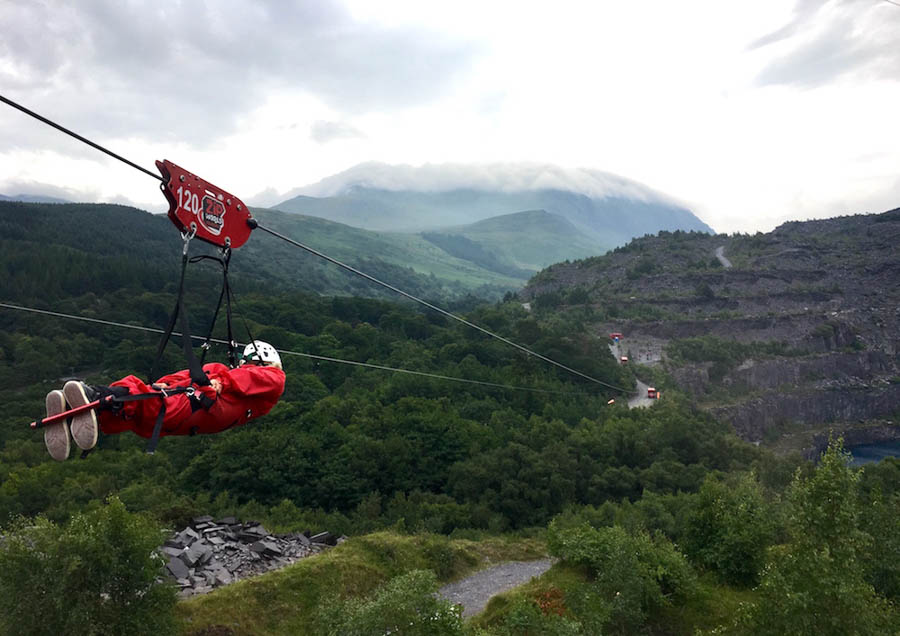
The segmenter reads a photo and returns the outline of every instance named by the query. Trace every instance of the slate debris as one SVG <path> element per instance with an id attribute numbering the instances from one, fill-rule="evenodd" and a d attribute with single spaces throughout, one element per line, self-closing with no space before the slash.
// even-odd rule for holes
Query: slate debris
<path id="1" fill-rule="evenodd" d="M 308 530 L 303 533 L 272 534 L 261 524 L 255 521 L 241 522 L 234 517 L 226 517 L 216 520 L 210 515 L 194 517 L 189 527 L 174 533 L 159 550 L 166 562 L 165 573 L 180 587 L 179 596 L 186 597 L 206 593 L 217 587 L 283 567 L 342 542 L 347 537 L 338 537 L 326 531 L 313 535 Z"/>

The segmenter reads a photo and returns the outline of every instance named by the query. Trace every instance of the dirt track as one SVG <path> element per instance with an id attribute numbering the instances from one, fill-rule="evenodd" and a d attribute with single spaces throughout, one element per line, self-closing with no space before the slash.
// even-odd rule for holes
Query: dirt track
<path id="1" fill-rule="evenodd" d="M 463 606 L 463 617 L 467 618 L 483 611 L 492 596 L 523 584 L 547 571 L 553 563 L 553 559 L 548 558 L 535 561 L 520 561 L 501 564 L 475 574 L 462 580 L 444 586 L 438 592 L 439 597 Z"/>

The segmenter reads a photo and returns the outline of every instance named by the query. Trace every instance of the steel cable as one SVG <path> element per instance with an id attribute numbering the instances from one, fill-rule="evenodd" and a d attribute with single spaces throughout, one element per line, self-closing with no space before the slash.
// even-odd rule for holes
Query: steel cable
<path id="1" fill-rule="evenodd" d="M 585 395 L 584 392 L 563 391 L 502 384 L 443 375 L 433 373 L 393 367 L 371 363 L 348 360 L 296 351 L 276 349 L 280 354 L 305 358 L 321 361 L 344 364 L 361 367 L 393 372 L 497 388 L 551 394 L 574 395 Z M 161 329 L 87 317 L 70 314 L 15 305 L 0 302 L 0 307 L 27 312 L 83 321 L 110 326 L 155 333 L 164 333 Z M 207 340 L 218 344 L 229 345 L 227 341 L 215 338 L 211 338 Z M 190 335 L 191 339 L 207 341 L 204 336 Z M 181 332 L 173 331 L 172 336 L 181 336 Z M 237 346 L 242 347 L 247 345 L 237 342 Z"/>

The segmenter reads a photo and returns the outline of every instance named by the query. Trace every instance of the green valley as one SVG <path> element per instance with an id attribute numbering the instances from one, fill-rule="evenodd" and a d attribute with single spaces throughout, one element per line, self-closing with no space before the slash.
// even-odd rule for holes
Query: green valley
<path id="1" fill-rule="evenodd" d="M 233 257 L 238 339 L 246 340 L 245 329 L 281 350 L 287 377 L 284 395 L 266 416 L 216 435 L 165 436 L 154 454 L 144 453 L 145 441 L 129 433 L 104 436 L 90 456 L 53 462 L 28 422 L 42 414 L 45 394 L 73 376 L 101 385 L 130 373 L 145 377 L 156 350 L 158 333 L 174 303 L 180 239 L 165 219 L 122 206 L 0 204 L 0 302 L 66 313 L 68 318 L 0 309 L 0 634 L 97 633 L 212 635 L 393 633 L 498 636 L 541 634 L 890 634 L 898 620 L 900 460 L 852 468 L 837 435 L 810 459 L 746 437 L 745 430 L 709 406 L 739 377 L 790 395 L 780 377 L 804 377 L 806 391 L 825 358 L 847 374 L 846 384 L 821 386 L 818 394 L 893 395 L 894 341 L 873 319 L 894 325 L 880 306 L 844 315 L 836 305 L 845 297 L 877 301 L 875 293 L 848 291 L 895 282 L 895 266 L 880 247 L 896 229 L 896 213 L 819 225 L 788 226 L 771 235 L 723 238 L 700 233 L 666 233 L 637 240 L 605 256 L 546 268 L 521 292 L 456 306 L 467 320 L 600 381 L 594 383 L 439 314 L 363 293 L 266 236 L 256 236 Z M 174 530 L 203 515 L 254 520 L 275 533 L 327 530 L 348 540 L 280 569 L 182 600 L 154 550 Z M 422 237 L 383 235 L 275 211 L 258 210 L 262 222 L 341 259 L 370 248 L 392 253 L 353 264 L 405 289 L 452 298 L 484 287 L 455 288 L 438 275 L 453 270 L 455 259 Z M 554 558 L 546 574 L 494 598 L 484 611 L 467 620 L 432 591 L 503 561 Z M 191 275 L 185 299 L 192 324 L 206 331 L 216 304 L 220 272 L 203 264 Z M 638 381 L 655 383 L 664 395 L 649 408 L 627 407 Z M 610 332 L 619 328 L 631 360 L 625 365 L 610 352 Z M 844 262 L 839 281 L 823 280 L 818 262 Z M 169 371 L 184 367 L 183 353 L 171 344 L 162 362 Z M 487 223 L 460 231 L 470 242 L 499 230 Z M 440 252 L 427 276 L 406 260 Z M 734 268 L 713 264 L 716 248 L 724 243 Z M 503 276 L 472 265 L 474 274 L 501 287 Z M 527 213 L 519 223 L 558 223 L 542 213 Z M 356 366 L 349 361 L 418 372 L 424 376 Z M 789 270 L 769 267 L 780 253 L 792 259 Z M 214 344 L 206 359 L 223 361 L 226 352 Z M 224 316 L 217 317 L 215 335 L 224 335 Z M 783 327 L 784 338 L 760 336 Z"/>

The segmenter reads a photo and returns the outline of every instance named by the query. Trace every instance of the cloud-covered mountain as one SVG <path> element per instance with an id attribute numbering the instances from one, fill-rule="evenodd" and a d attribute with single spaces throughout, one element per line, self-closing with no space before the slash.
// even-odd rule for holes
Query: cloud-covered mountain
<path id="1" fill-rule="evenodd" d="M 569 170 L 546 164 L 490 164 L 486 165 L 430 164 L 419 167 L 366 163 L 290 193 L 297 195 L 273 207 L 281 210 L 315 216 L 371 230 L 413 232 L 433 230 L 474 223 L 497 216 L 532 210 L 541 210 L 564 218 L 598 246 L 598 253 L 638 236 L 663 230 L 694 230 L 712 232 L 709 227 L 674 199 L 632 180 L 596 170 Z"/>
<path id="2" fill-rule="evenodd" d="M 377 162 L 366 162 L 313 184 L 298 189 L 291 193 L 321 198 L 339 196 L 354 188 L 364 188 L 393 191 L 444 192 L 456 190 L 474 190 L 509 193 L 526 191 L 561 190 L 597 198 L 609 196 L 673 202 L 670 198 L 639 183 L 613 174 L 591 169 L 565 169 L 549 164 L 527 163 L 459 164 L 426 164 L 421 166 L 393 165 Z"/>

